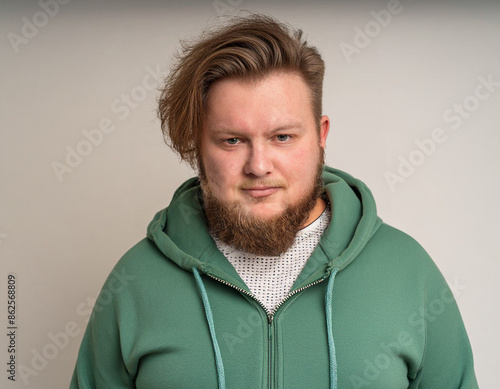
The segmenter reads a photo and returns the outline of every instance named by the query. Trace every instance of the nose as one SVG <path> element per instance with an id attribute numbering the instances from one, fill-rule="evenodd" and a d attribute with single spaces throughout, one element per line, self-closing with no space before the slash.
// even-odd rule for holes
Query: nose
<path id="1" fill-rule="evenodd" d="M 271 173 L 273 169 L 273 165 L 271 151 L 261 145 L 254 145 L 249 149 L 249 153 L 244 169 L 245 174 L 256 177 L 263 177 Z"/>

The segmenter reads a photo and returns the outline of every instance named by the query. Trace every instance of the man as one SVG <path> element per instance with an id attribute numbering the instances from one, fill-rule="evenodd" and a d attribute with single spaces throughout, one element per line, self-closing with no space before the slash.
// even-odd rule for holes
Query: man
<path id="1" fill-rule="evenodd" d="M 200 173 L 183 184 L 174 195 L 169 207 L 159 212 L 148 227 L 148 236 L 123 256 L 100 293 L 107 296 L 106 303 L 96 305 L 83 340 L 72 382 L 71 388 L 421 388 L 477 388 L 470 346 L 456 303 L 443 278 L 424 250 L 409 236 L 383 223 L 377 215 L 372 194 L 361 181 L 323 164 L 323 156 L 330 123 L 321 106 L 324 64 L 317 50 L 306 43 L 300 33 L 268 17 L 252 15 L 208 33 L 192 45 L 186 45 L 178 63 L 170 75 L 160 100 L 159 114 L 168 143 Z M 120 290 L 111 287 L 116 274 L 128 275 L 127 282 Z"/>

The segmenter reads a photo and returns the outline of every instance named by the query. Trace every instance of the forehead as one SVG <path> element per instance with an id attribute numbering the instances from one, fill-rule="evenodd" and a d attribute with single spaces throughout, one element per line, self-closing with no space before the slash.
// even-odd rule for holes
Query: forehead
<path id="1" fill-rule="evenodd" d="M 270 130 L 276 127 L 290 125 L 290 123 L 300 123 L 304 126 L 314 123 L 314 118 L 312 106 L 310 89 L 298 73 L 291 73 L 277 72 L 256 80 L 248 80 L 237 78 L 230 78 L 217 81 L 210 87 L 205 104 L 204 128 L 210 130 L 224 128 L 229 128 L 242 130 L 258 128 L 264 130 Z"/>

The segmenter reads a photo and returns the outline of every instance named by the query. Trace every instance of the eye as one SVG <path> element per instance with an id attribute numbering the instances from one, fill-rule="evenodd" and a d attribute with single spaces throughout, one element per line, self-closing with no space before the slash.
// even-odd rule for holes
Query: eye
<path id="1" fill-rule="evenodd" d="M 228 138 L 230 139 L 226 139 L 225 142 L 230 145 L 236 145 L 239 141 L 239 139 L 237 138 Z"/>
<path id="2" fill-rule="evenodd" d="M 278 137 L 276 137 L 279 142 L 284 142 L 290 139 L 291 137 L 290 135 L 282 134 L 278 135 L 276 136 Z"/>

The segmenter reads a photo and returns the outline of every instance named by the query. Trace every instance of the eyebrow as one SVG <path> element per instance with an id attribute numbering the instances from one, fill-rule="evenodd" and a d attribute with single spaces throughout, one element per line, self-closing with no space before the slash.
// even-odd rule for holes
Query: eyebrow
<path id="1" fill-rule="evenodd" d="M 279 132 L 285 131 L 293 129 L 302 129 L 302 127 L 303 127 L 301 123 L 293 123 L 278 127 L 266 133 L 271 134 L 273 134 Z"/>
<path id="2" fill-rule="evenodd" d="M 280 126 L 266 132 L 265 134 L 267 135 L 271 135 L 276 133 L 293 129 L 301 129 L 303 128 L 302 123 L 291 123 L 281 126 Z M 218 127 L 218 128 L 213 129 L 212 134 L 216 135 L 219 134 L 232 134 L 237 135 L 241 134 L 241 132 L 237 130 L 231 129 L 233 128 Z"/>

